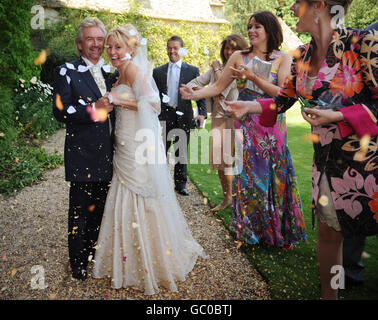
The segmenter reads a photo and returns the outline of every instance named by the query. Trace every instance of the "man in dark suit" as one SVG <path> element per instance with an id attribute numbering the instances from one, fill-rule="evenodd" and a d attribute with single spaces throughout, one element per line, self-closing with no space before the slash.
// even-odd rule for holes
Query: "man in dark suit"
<path id="1" fill-rule="evenodd" d="M 153 69 L 153 77 L 157 85 L 162 103 L 161 110 L 159 117 L 163 130 L 163 141 L 165 139 L 166 153 L 174 140 L 176 162 L 174 169 L 174 176 L 175 188 L 178 193 L 182 195 L 189 195 L 186 189 L 187 175 L 187 149 L 189 142 L 190 134 L 190 130 L 196 126 L 195 122 L 202 127 L 204 120 L 207 116 L 205 100 L 197 100 L 197 106 L 199 111 L 197 116 L 193 119 L 193 112 L 192 105 L 190 100 L 182 100 L 179 89 L 181 85 L 189 82 L 193 79 L 199 76 L 199 68 L 183 63 L 180 56 L 180 50 L 184 49 L 183 40 L 177 36 L 172 36 L 167 42 L 167 54 L 169 58 L 169 63 Z"/>
<path id="2" fill-rule="evenodd" d="M 74 278 L 83 280 L 87 278 L 87 266 L 94 254 L 109 184 L 112 178 L 112 158 L 113 154 L 112 135 L 112 128 L 114 128 L 114 115 L 113 108 L 108 99 L 103 96 L 111 87 L 115 80 L 100 58 L 103 52 L 106 33 L 103 23 L 97 18 L 87 18 L 81 24 L 77 32 L 76 43 L 81 58 L 58 67 L 55 77 L 53 100 L 53 113 L 57 120 L 66 124 L 66 133 L 64 157 L 66 182 L 70 180 L 68 231 L 68 243 L 71 273 Z M 104 118 L 99 117 L 100 114 L 105 114 Z"/>

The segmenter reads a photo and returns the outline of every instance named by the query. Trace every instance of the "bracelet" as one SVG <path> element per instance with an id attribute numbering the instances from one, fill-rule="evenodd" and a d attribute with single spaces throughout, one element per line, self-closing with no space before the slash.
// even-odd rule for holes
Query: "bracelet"
<path id="1" fill-rule="evenodd" d="M 218 71 L 221 71 L 221 68 L 217 68 L 219 69 L 214 70 L 214 73 Z"/>

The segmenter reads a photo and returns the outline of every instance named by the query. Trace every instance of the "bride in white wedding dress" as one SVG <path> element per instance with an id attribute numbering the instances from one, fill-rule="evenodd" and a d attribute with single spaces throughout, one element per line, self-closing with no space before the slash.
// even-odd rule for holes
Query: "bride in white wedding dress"
<path id="1" fill-rule="evenodd" d="M 192 236 L 177 200 L 168 170 L 158 117 L 160 110 L 160 99 L 151 75 L 151 67 L 147 59 L 145 39 L 141 39 L 136 29 L 131 25 L 111 29 L 106 38 L 107 52 L 114 67 L 118 69 L 120 75 L 115 87 L 107 97 L 116 106 L 115 147 L 113 177 L 107 199 L 95 253 L 94 278 L 112 277 L 112 288 L 131 287 L 137 288 L 149 296 L 159 292 L 159 286 L 163 286 L 171 291 L 177 291 L 176 281 L 184 281 L 186 276 L 193 268 L 199 255 L 207 259 L 203 249 Z"/>

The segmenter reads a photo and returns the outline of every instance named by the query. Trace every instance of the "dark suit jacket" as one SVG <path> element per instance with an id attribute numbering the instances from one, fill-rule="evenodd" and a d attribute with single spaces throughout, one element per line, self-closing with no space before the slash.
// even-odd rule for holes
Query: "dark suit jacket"
<path id="1" fill-rule="evenodd" d="M 180 91 L 178 91 L 178 103 L 176 111 L 180 111 L 184 114 L 181 117 L 174 112 L 169 112 L 169 110 L 173 108 L 162 102 L 161 105 L 161 112 L 158 118 L 162 121 L 172 121 L 177 120 L 177 127 L 184 129 L 189 129 L 193 128 L 193 112 L 192 105 L 190 100 L 183 100 L 181 97 Z M 161 102 L 162 100 L 162 93 L 167 94 L 167 81 L 168 63 L 158 67 L 153 70 L 153 77 L 159 90 Z M 179 88 L 182 84 L 186 84 L 193 79 L 199 76 L 199 70 L 197 67 L 189 65 L 183 62 L 182 63 L 179 82 Z M 197 100 L 197 105 L 199 110 L 199 114 L 207 117 L 207 113 L 205 99 Z M 171 119 L 174 115 L 177 119 Z"/>
<path id="2" fill-rule="evenodd" d="M 92 108 L 91 104 L 101 98 L 102 95 L 89 70 L 85 72 L 78 72 L 77 70 L 79 65 L 87 66 L 83 59 L 80 57 L 77 61 L 70 62 L 76 70 L 69 69 L 66 64 L 57 67 L 55 78 L 53 98 L 53 114 L 57 120 L 66 124 L 66 133 L 64 157 L 66 181 L 86 182 L 111 181 L 112 177 L 113 135 L 110 131 L 110 126 L 109 121 L 101 122 L 95 122 L 91 119 L 91 115 L 87 110 L 88 105 Z M 106 84 L 107 91 L 110 91 L 112 84 L 116 81 L 116 76 L 106 72 L 102 69 Z M 63 106 L 63 110 L 59 110 L 56 104 L 56 97 L 59 93 Z M 114 132 L 114 110 L 110 115 Z M 66 75 L 59 75 L 62 68 L 66 68 Z M 67 80 L 67 75 L 71 79 L 69 84 Z"/>

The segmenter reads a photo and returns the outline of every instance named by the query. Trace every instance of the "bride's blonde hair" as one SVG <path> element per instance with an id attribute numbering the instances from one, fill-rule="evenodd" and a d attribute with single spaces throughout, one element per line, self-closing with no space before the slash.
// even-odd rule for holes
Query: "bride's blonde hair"
<path id="1" fill-rule="evenodd" d="M 134 56 L 137 49 L 141 44 L 137 29 L 132 25 L 130 24 L 126 24 L 128 25 L 121 26 L 111 29 L 108 33 L 106 37 L 105 42 L 106 43 L 109 38 L 109 37 L 113 37 L 116 42 L 122 46 L 126 46 L 132 48 L 133 50 L 132 54 L 130 55 Z"/>

